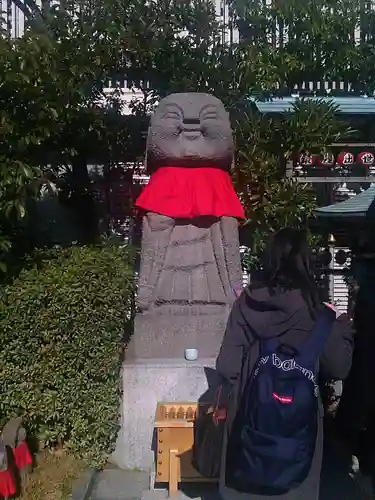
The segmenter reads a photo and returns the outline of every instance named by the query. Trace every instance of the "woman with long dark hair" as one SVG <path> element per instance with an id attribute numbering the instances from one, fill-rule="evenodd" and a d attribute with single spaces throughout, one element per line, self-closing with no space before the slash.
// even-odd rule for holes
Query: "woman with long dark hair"
<path id="1" fill-rule="evenodd" d="M 262 341 L 275 338 L 284 346 L 288 346 L 295 351 L 308 339 L 321 313 L 327 313 L 327 306 L 334 310 L 332 321 L 333 325 L 319 359 L 319 376 L 324 378 L 342 380 L 346 378 L 350 370 L 353 346 L 353 332 L 346 314 L 340 315 L 333 306 L 321 303 L 313 271 L 312 259 L 305 232 L 294 229 L 286 228 L 276 233 L 272 238 L 262 261 L 262 269 L 252 280 L 233 306 L 217 362 L 217 369 L 223 378 L 230 380 L 237 389 L 228 412 L 224 441 L 220 482 L 220 493 L 224 500 L 255 500 L 259 499 L 298 500 L 318 500 L 323 444 L 323 412 L 321 401 L 318 402 L 317 421 L 317 437 L 309 474 L 300 485 L 283 494 L 274 494 L 254 489 L 255 493 L 229 487 L 227 476 L 228 463 L 226 459 L 231 430 L 236 426 L 235 416 L 246 384 L 253 373 L 255 364 L 259 358 Z M 257 401 L 247 403 L 257 405 Z"/>

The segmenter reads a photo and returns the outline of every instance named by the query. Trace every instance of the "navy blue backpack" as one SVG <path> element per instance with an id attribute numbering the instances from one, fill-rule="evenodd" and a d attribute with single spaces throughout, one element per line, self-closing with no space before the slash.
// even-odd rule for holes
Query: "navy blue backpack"
<path id="1" fill-rule="evenodd" d="M 318 317 L 315 327 L 305 343 L 291 354 L 291 348 L 282 344 L 280 339 L 259 340 L 260 354 L 251 377 L 246 383 L 228 440 L 226 459 L 226 485 L 239 491 L 265 494 L 284 493 L 296 487 L 304 481 L 309 474 L 316 445 L 319 408 L 319 393 L 317 375 L 319 357 L 323 350 L 327 338 L 331 331 L 335 315 L 332 311 L 327 310 Z"/>

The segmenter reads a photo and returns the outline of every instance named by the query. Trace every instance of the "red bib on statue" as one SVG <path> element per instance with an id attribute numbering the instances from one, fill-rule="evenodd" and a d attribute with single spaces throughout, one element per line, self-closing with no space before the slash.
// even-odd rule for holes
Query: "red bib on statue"
<path id="1" fill-rule="evenodd" d="M 233 187 L 229 173 L 220 169 L 207 167 L 203 168 L 161 167 L 151 176 L 149 183 L 136 201 L 136 206 L 148 212 L 152 212 L 175 218 L 193 218 L 202 216 L 229 217 L 244 219 L 245 215 L 240 201 Z"/>

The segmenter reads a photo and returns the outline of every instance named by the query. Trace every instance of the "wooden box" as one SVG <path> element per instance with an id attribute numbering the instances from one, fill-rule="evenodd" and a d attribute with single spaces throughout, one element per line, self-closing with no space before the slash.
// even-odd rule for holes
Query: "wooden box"
<path id="1" fill-rule="evenodd" d="M 156 482 L 168 483 L 170 493 L 177 491 L 179 482 L 186 482 L 213 481 L 201 476 L 193 467 L 191 463 L 192 457 L 192 448 L 194 440 L 193 427 L 197 409 L 199 403 L 185 402 L 160 402 L 157 406 L 155 418 L 155 426 L 157 434 L 156 443 Z"/>

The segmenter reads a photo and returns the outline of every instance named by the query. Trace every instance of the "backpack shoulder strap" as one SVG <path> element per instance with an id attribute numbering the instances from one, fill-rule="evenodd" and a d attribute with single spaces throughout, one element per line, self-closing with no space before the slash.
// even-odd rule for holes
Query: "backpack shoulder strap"
<path id="1" fill-rule="evenodd" d="M 269 338 L 260 340 L 260 350 L 259 355 L 261 356 L 265 356 L 273 354 L 277 349 L 279 345 L 280 340 L 276 337 L 273 337 Z"/>
<path id="2" fill-rule="evenodd" d="M 298 357 L 302 357 L 305 359 L 314 360 L 318 359 L 324 348 L 325 343 L 331 332 L 336 316 L 335 312 L 327 308 L 320 313 L 314 327 L 307 340 L 300 348 Z"/>

